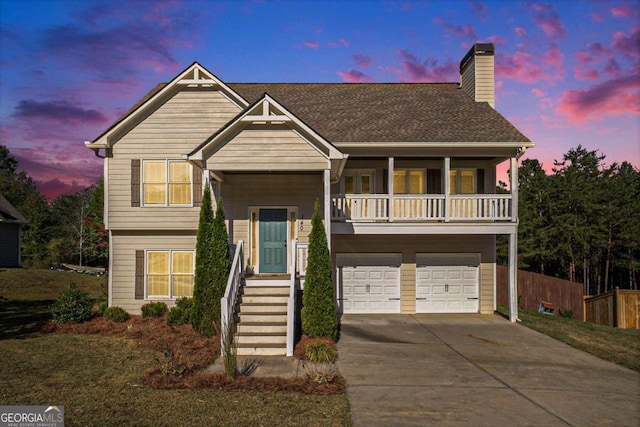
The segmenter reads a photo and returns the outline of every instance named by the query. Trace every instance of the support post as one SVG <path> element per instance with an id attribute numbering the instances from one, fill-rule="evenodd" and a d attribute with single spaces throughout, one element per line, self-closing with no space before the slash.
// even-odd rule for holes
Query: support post
<path id="1" fill-rule="evenodd" d="M 324 224 L 327 236 L 327 242 L 330 252 L 331 250 L 331 203 L 332 205 L 330 189 L 331 183 L 331 177 L 329 169 L 325 169 L 323 181 L 324 185 Z"/>
<path id="2" fill-rule="evenodd" d="M 516 322 L 518 318 L 517 275 L 517 228 L 509 234 L 509 274 L 508 278 L 509 292 L 509 320 L 512 322 Z"/>
<path id="3" fill-rule="evenodd" d="M 389 157 L 388 160 L 388 220 L 389 222 L 393 222 L 394 214 L 394 157 Z"/>
<path id="4" fill-rule="evenodd" d="M 444 210 L 445 222 L 449 222 L 450 216 L 450 157 L 444 157 L 444 193 L 445 197 L 444 204 L 445 202 Z"/>
<path id="5" fill-rule="evenodd" d="M 511 221 L 517 224 L 518 220 L 518 162 L 517 158 L 513 157 L 510 160 L 510 180 L 511 202 Z"/>

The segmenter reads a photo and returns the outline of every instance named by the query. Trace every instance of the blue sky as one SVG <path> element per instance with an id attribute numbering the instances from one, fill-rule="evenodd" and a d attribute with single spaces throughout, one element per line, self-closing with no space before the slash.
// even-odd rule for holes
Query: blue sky
<path id="1" fill-rule="evenodd" d="M 538 145 L 524 156 L 541 160 L 547 170 L 571 148 L 579 144 L 606 155 L 606 163 L 628 161 L 640 166 L 640 9 L 638 1 L 570 1 L 542 2 L 524 1 L 207 1 L 5 0 L 0 3 L 0 139 L 48 196 L 75 191 L 93 183 L 102 172 L 101 162 L 82 143 L 97 136 L 158 82 L 167 81 L 196 60 L 226 82 L 458 82 L 458 63 L 474 42 L 494 42 L 496 49 L 496 108 Z"/>

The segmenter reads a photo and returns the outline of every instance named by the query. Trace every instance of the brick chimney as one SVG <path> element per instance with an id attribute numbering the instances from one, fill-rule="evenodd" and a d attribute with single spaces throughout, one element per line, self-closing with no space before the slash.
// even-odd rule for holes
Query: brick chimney
<path id="1" fill-rule="evenodd" d="M 494 45 L 491 43 L 476 43 L 464 57 L 460 63 L 460 86 L 465 93 L 477 102 L 487 102 L 491 107 L 495 108 L 494 58 Z"/>

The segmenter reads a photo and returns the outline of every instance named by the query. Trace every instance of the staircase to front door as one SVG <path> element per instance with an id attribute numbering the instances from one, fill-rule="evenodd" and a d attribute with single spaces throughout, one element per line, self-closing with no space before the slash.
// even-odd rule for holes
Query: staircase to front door
<path id="1" fill-rule="evenodd" d="M 258 356 L 279 355 L 286 356 L 287 322 L 287 302 L 289 297 L 290 289 L 289 284 L 277 285 L 273 283 L 268 286 L 258 285 L 251 285 L 252 280 L 246 280 L 246 285 L 242 287 L 240 299 L 236 337 L 237 355 L 254 355 Z"/>

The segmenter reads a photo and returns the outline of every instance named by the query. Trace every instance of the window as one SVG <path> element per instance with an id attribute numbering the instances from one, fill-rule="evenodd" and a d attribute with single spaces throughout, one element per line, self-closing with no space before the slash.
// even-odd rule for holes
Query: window
<path id="1" fill-rule="evenodd" d="M 450 169 L 450 194 L 476 194 L 476 169 Z"/>
<path id="2" fill-rule="evenodd" d="M 192 201 L 191 196 L 192 192 L 191 185 L 191 179 L 192 173 L 190 164 L 186 162 L 177 160 L 145 160 L 143 163 L 143 198 L 145 206 L 162 205 L 160 206 L 175 205 L 191 205 Z"/>
<path id="3" fill-rule="evenodd" d="M 343 189 L 343 194 L 372 194 L 375 192 L 374 185 L 374 171 L 368 169 L 366 170 L 345 170 L 343 174 L 343 179 L 342 183 Z"/>
<path id="4" fill-rule="evenodd" d="M 394 194 L 423 194 L 425 187 L 425 171 L 422 169 L 396 169 L 394 172 Z"/>
<path id="5" fill-rule="evenodd" d="M 151 298 L 176 298 L 193 295 L 194 267 L 194 251 L 186 251 L 170 250 L 168 251 L 147 251 L 146 273 L 147 279 L 147 296 Z"/>

